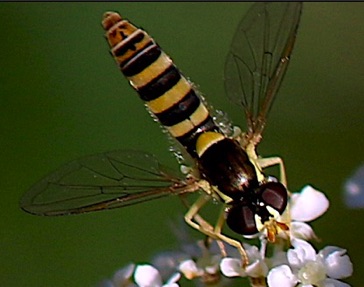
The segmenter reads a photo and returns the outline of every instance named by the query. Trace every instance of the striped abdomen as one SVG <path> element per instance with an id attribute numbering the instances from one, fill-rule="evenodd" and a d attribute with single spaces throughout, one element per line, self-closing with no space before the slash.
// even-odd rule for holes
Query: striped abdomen
<path id="1" fill-rule="evenodd" d="M 106 36 L 111 48 L 111 52 L 124 75 L 151 111 L 159 121 L 169 132 L 174 137 L 180 142 L 193 157 L 196 157 L 196 142 L 199 135 L 204 132 L 209 131 L 220 131 L 209 114 L 208 110 L 196 93 L 190 82 L 184 77 L 169 58 L 146 32 L 136 27 L 126 20 L 122 19 L 119 14 L 113 12 L 109 12 L 104 14 L 103 26 L 106 31 Z"/>
<path id="2" fill-rule="evenodd" d="M 150 110 L 164 127 L 184 146 L 191 156 L 197 159 L 199 169 L 203 178 L 207 179 L 212 184 L 217 186 L 225 194 L 233 198 L 239 198 L 245 189 L 257 186 L 257 178 L 254 167 L 245 151 L 241 147 L 238 142 L 223 135 L 212 119 L 208 110 L 196 93 L 191 83 L 180 73 L 171 60 L 145 31 L 139 29 L 127 21 L 122 19 L 118 13 L 109 12 L 104 14 L 103 26 L 106 31 L 106 36 L 111 47 L 111 52 L 124 75 L 145 102 Z"/>

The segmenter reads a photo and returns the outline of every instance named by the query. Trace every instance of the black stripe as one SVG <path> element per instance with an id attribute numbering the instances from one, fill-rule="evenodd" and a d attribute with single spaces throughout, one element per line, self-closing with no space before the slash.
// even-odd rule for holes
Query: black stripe
<path id="1" fill-rule="evenodd" d="M 159 97 L 165 93 L 178 83 L 177 82 L 181 79 L 181 75 L 178 69 L 173 65 L 169 67 L 154 79 L 144 86 L 139 88 L 138 92 L 142 100 L 149 101 L 155 99 Z"/>
<path id="2" fill-rule="evenodd" d="M 139 51 L 135 51 L 135 53 L 130 54 L 128 58 L 123 59 L 123 61 L 119 61 L 119 67 L 123 68 L 125 65 L 127 63 L 139 53 Z M 146 43 L 143 47 L 140 47 L 140 51 L 141 50 L 147 49 L 150 46 L 154 45 L 156 43 L 151 40 L 153 39 L 150 39 L 150 41 Z"/>
<path id="3" fill-rule="evenodd" d="M 186 148 L 186 149 L 192 157 L 196 158 L 198 157 L 196 151 L 196 142 L 199 135 L 200 134 L 207 131 L 212 131 L 219 132 L 221 133 L 220 129 L 217 127 L 211 117 L 212 116 L 208 116 L 202 123 L 184 135 L 175 138 Z"/>
<path id="4" fill-rule="evenodd" d="M 136 50 L 136 46 L 135 45 L 143 40 L 145 36 L 143 32 L 141 31 L 139 31 L 139 32 L 135 34 L 131 37 L 131 36 L 128 37 L 120 43 L 122 43 L 122 45 L 120 45 L 115 49 L 112 50 L 114 56 L 118 57 L 122 56 L 129 50 L 135 51 Z"/>
<path id="5" fill-rule="evenodd" d="M 179 123 L 188 118 L 196 111 L 200 104 L 200 100 L 195 93 L 192 88 L 181 100 L 166 110 L 160 113 L 155 114 L 155 115 L 163 125 L 168 126 L 172 126 Z"/>
<path id="6" fill-rule="evenodd" d="M 122 67 L 121 68 L 122 71 L 126 77 L 128 77 L 136 75 L 148 67 L 158 59 L 158 58 L 161 54 L 161 50 L 157 45 L 153 45 L 144 50 L 140 52 Z"/>

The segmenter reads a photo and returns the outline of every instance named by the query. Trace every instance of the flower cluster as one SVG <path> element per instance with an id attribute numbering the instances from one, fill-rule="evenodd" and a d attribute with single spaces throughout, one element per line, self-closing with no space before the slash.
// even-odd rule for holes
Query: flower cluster
<path id="1" fill-rule="evenodd" d="M 121 269 L 116 272 L 111 280 L 105 280 L 98 285 L 101 287 L 117 287 L 121 286 L 126 287 L 176 287 L 180 286 L 176 283 L 180 278 L 180 273 L 175 273 L 164 285 L 161 276 L 156 268 L 150 265 L 140 265 L 130 264 L 125 267 Z M 133 275 L 135 283 L 131 280 Z"/>
<path id="2" fill-rule="evenodd" d="M 290 200 L 290 207 L 288 212 L 282 216 L 282 220 L 289 220 L 289 231 L 283 231 L 277 234 L 276 242 L 269 245 L 263 235 L 260 239 L 260 247 L 243 243 L 249 262 L 247 266 L 243 266 L 240 256 L 236 249 L 226 244 L 212 240 L 209 244 L 202 242 L 183 245 L 181 250 L 161 253 L 152 260 L 153 265 L 137 265 L 131 264 L 115 273 L 113 279 L 105 281 L 99 286 L 105 287 L 130 286 L 149 287 L 177 287 L 182 277 L 191 280 L 195 280 L 199 286 L 228 286 L 238 278 L 248 278 L 251 286 L 288 287 L 348 287 L 349 285 L 339 280 L 352 276 L 353 266 L 345 249 L 333 246 L 328 246 L 317 252 L 308 241 L 317 237 L 308 223 L 325 213 L 329 206 L 329 202 L 323 193 L 316 190 L 310 186 L 306 186 L 300 193 L 292 194 Z M 221 253 L 222 244 L 226 255 L 224 258 Z"/>

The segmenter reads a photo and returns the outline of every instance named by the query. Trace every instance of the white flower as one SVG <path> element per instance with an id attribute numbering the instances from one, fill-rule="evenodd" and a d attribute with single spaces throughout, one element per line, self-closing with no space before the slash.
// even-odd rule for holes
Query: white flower
<path id="1" fill-rule="evenodd" d="M 256 246 L 252 246 L 248 244 L 244 244 L 244 248 L 247 253 L 249 261 L 249 264 L 243 270 L 241 259 L 234 258 L 228 257 L 222 259 L 220 265 L 221 272 L 228 277 L 248 277 L 257 278 L 266 277 L 268 271 L 268 267 L 262 255 Z"/>
<path id="2" fill-rule="evenodd" d="M 190 280 L 195 278 L 200 277 L 211 275 L 212 276 L 218 273 L 219 273 L 219 263 L 221 256 L 219 255 L 212 255 L 214 256 L 201 257 L 197 262 L 197 263 L 191 259 L 186 260 L 182 262 L 179 266 L 180 273 L 181 271 L 185 277 Z"/>
<path id="3" fill-rule="evenodd" d="M 340 248 L 331 246 L 323 249 L 317 254 L 313 247 L 307 242 L 300 239 L 293 239 L 292 242 L 293 249 L 288 250 L 287 254 L 288 264 L 281 265 L 274 268 L 268 273 L 267 283 L 269 287 L 293 287 L 300 283 L 299 286 L 310 287 L 314 286 L 321 287 L 342 287 L 349 286 L 348 284 L 341 282 L 335 279 L 341 279 L 351 276 L 353 269 L 352 264 L 345 250 Z"/>
<path id="4" fill-rule="evenodd" d="M 326 212 L 329 206 L 329 202 L 325 195 L 321 192 L 315 189 L 311 186 L 304 187 L 300 193 L 292 193 L 290 201 L 290 216 L 292 221 L 290 227 L 291 238 L 296 238 L 308 240 L 316 237 L 311 227 L 305 222 L 309 222 L 319 217 Z"/>
<path id="5" fill-rule="evenodd" d="M 254 286 L 284 287 L 351 287 L 346 283 L 339 280 L 350 276 L 353 271 L 353 266 L 345 249 L 333 246 L 326 247 L 317 253 L 313 247 L 305 240 L 316 238 L 312 228 L 306 223 L 315 219 L 325 213 L 329 206 L 329 202 L 325 195 L 310 186 L 306 186 L 300 193 L 292 194 L 288 208 L 277 221 L 275 232 L 278 232 L 274 242 L 268 246 L 268 240 L 262 233 L 260 237 L 260 250 L 257 246 L 243 244 L 249 264 L 243 267 L 241 256 L 237 249 L 225 243 L 222 248 L 221 243 L 214 240 L 207 246 L 205 240 L 193 244 L 183 245 L 183 251 L 174 251 L 164 252 L 159 255 L 153 264 L 157 269 L 151 265 L 137 265 L 131 264 L 116 272 L 112 280 L 103 281 L 101 287 L 114 287 L 118 286 L 133 287 L 178 287 L 178 281 L 182 274 L 189 280 L 197 278 L 202 285 L 215 284 L 219 286 L 224 286 L 235 277 L 248 277 Z M 222 252 L 229 257 L 222 258 Z M 287 250 L 289 243 L 293 247 Z M 169 277 L 168 282 L 163 283 Z"/>
<path id="6" fill-rule="evenodd" d="M 197 277 L 201 277 L 203 275 L 204 271 L 203 269 L 198 267 L 196 263 L 191 259 L 189 259 L 184 261 L 179 265 L 179 269 L 183 274 L 186 278 L 190 280 Z"/>
<path id="7" fill-rule="evenodd" d="M 161 276 L 156 268 L 150 265 L 139 265 L 136 269 L 134 275 L 134 279 L 136 283 L 139 287 L 176 287 L 180 286 L 176 283 L 180 278 L 180 274 L 179 273 L 175 273 L 167 282 L 167 283 L 163 285 Z"/>

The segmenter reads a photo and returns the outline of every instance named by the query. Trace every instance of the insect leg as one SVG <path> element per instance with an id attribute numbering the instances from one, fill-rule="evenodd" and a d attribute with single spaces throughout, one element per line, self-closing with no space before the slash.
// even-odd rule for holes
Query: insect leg
<path id="1" fill-rule="evenodd" d="M 214 231 L 217 234 L 221 234 L 222 228 L 225 222 L 225 210 L 226 209 L 222 208 L 219 215 L 217 222 L 215 226 Z M 223 257 L 227 257 L 227 254 L 226 249 L 222 241 L 218 240 L 217 243 L 220 249 L 221 253 Z"/>
<path id="2" fill-rule="evenodd" d="M 249 263 L 249 260 L 247 256 L 247 254 L 241 243 L 241 242 L 238 241 L 228 237 L 222 234 L 221 232 L 226 220 L 225 212 L 225 208 L 222 208 L 218 219 L 214 229 L 214 233 L 223 241 L 237 248 L 241 256 L 242 261 L 244 269 Z M 220 247 L 221 252 L 226 254 L 226 252 L 225 248 L 221 242 L 220 240 L 220 244 L 218 241 L 218 244 Z"/>
<path id="3" fill-rule="evenodd" d="M 201 195 L 198 199 L 190 208 L 185 215 L 185 221 L 192 227 L 206 235 L 214 239 L 223 241 L 232 246 L 237 248 L 240 254 L 242 259 L 242 264 L 244 268 L 248 263 L 248 258 L 245 250 L 240 242 L 224 235 L 220 232 L 225 221 L 223 211 L 220 215 L 215 228 L 201 217 L 198 213 L 199 211 L 210 199 L 207 195 Z"/>
<path id="4" fill-rule="evenodd" d="M 257 159 L 259 166 L 263 169 L 267 167 L 270 167 L 275 165 L 279 165 L 280 173 L 280 181 L 286 188 L 287 186 L 287 181 L 285 169 L 283 160 L 279 157 L 270 157 L 268 158 L 259 158 Z"/>
<path id="5" fill-rule="evenodd" d="M 213 226 L 203 219 L 198 213 L 201 208 L 209 201 L 209 199 L 206 195 L 202 194 L 198 199 L 189 209 L 185 215 L 184 217 L 186 222 L 192 227 L 209 236 L 215 239 L 216 239 L 216 235 L 214 237 Z"/>

